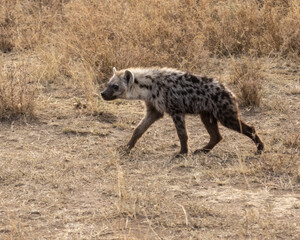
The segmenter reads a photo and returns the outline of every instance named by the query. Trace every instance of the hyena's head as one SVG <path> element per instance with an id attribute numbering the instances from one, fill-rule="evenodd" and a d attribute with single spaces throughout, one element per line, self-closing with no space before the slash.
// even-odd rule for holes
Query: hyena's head
<path id="1" fill-rule="evenodd" d="M 127 92 L 130 86 L 133 84 L 134 80 L 134 76 L 132 72 L 128 70 L 123 71 L 119 71 L 117 72 L 116 68 L 113 68 L 113 75 L 109 81 L 105 90 L 101 92 L 101 95 L 103 99 L 108 101 L 116 99 L 125 99 L 127 95 Z"/>

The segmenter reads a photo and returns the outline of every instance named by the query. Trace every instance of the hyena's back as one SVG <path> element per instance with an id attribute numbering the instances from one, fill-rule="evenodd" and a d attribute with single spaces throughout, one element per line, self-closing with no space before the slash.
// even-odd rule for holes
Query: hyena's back
<path id="1" fill-rule="evenodd" d="M 192 114 L 199 114 L 204 111 L 211 113 L 215 118 L 220 119 L 227 118 L 224 116 L 235 115 L 238 111 L 236 101 L 234 95 L 230 91 L 217 81 L 211 78 L 197 76 L 187 73 L 179 74 L 174 79 L 174 74 L 169 76 L 167 75 L 163 81 L 156 83 L 159 89 L 166 88 L 162 91 L 164 95 L 165 111 L 171 115 L 175 113 Z"/>

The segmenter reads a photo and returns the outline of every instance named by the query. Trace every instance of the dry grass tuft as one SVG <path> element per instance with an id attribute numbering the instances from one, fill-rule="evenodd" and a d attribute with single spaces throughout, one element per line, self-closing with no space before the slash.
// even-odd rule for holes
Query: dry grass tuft
<path id="1" fill-rule="evenodd" d="M 4 73 L 0 74 L 0 119 L 12 120 L 13 119 L 23 117 L 29 118 L 33 116 L 35 103 L 35 98 L 36 86 L 30 79 L 29 74 L 24 70 L 25 66 L 15 66 L 8 67 Z"/>
<path id="2" fill-rule="evenodd" d="M 263 92 L 262 82 L 264 78 L 261 65 L 260 63 L 248 58 L 244 58 L 240 59 L 234 59 L 232 63 L 232 68 L 231 77 L 230 81 L 235 85 L 236 85 L 238 89 L 237 96 L 241 105 L 244 106 L 248 106 L 252 107 L 255 106 L 260 106 Z"/>

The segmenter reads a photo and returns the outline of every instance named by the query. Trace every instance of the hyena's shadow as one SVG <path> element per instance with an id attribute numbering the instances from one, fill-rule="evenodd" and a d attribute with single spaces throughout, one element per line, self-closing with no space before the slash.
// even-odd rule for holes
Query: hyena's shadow
<path id="1" fill-rule="evenodd" d="M 114 114 L 107 112 L 101 112 L 97 114 L 96 113 L 95 118 L 100 122 L 111 123 L 115 123 L 117 120 L 117 116 L 114 115 Z"/>

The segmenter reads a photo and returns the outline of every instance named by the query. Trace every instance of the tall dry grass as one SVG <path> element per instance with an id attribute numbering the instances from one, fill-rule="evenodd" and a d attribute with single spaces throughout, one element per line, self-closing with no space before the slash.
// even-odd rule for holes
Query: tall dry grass
<path id="1" fill-rule="evenodd" d="M 0 51 L 7 52 L 14 50 L 28 50 L 33 49 L 37 46 L 46 42 L 51 32 L 56 31 L 60 24 L 58 24 L 61 17 L 62 9 L 62 0 L 23 0 L 0 0 Z"/>
<path id="2" fill-rule="evenodd" d="M 230 79 L 231 83 L 235 85 L 237 89 L 236 93 L 241 106 L 246 106 L 251 107 L 260 106 L 263 92 L 263 81 L 265 77 L 263 73 L 263 67 L 261 62 L 255 59 L 251 58 L 241 58 L 237 59 L 232 59 Z"/>
<path id="3" fill-rule="evenodd" d="M 27 119 L 32 117 L 34 112 L 35 102 L 35 95 L 37 88 L 34 82 L 32 82 L 29 74 L 26 70 L 24 65 L 15 65 L 11 66 L 4 70 L 4 74 L 0 72 L 0 120 L 11 120 L 16 119 L 22 117 Z M 0 66 L 2 68 L 1 63 Z"/>
<path id="4" fill-rule="evenodd" d="M 249 0 L 245 1 L 235 0 L 166 0 L 162 1 L 154 0 L 143 1 L 137 0 L 105 0 L 101 1 L 93 0 L 1 0 L 0 5 L 0 51 L 4 52 L 15 51 L 31 51 L 40 57 L 43 71 L 43 76 L 46 81 L 54 81 L 62 75 L 78 83 L 85 88 L 94 109 L 98 101 L 88 93 L 95 92 L 95 86 L 106 81 L 111 72 L 112 67 L 123 68 L 131 66 L 151 66 L 155 65 L 175 67 L 191 71 L 199 72 L 208 57 L 213 56 L 238 56 L 248 55 L 257 57 L 262 56 L 300 57 L 300 2 L 296 0 Z"/>
<path id="5" fill-rule="evenodd" d="M 300 54 L 300 47 L 297 39 L 300 35 L 300 2 L 291 0 L 265 1 L 261 4 L 254 0 L 242 1 L 235 0 L 225 1 L 206 0 L 198 1 L 191 0 L 179 1 L 139 1 L 135 0 L 127 1 L 89 1 L 79 0 L 70 2 L 64 6 L 65 27 L 54 36 L 54 44 L 58 43 L 70 56 L 79 58 L 92 67 L 99 75 L 100 79 L 111 72 L 111 67 L 116 66 L 120 68 L 139 65 L 147 66 L 160 65 L 165 65 L 192 70 L 199 69 L 204 54 L 224 56 L 248 54 L 258 56 L 275 54 L 284 56 L 290 54 Z"/>
<path id="6" fill-rule="evenodd" d="M 197 68 L 203 52 L 221 56 L 248 54 L 260 56 L 274 54 L 282 55 L 293 54 L 300 55 L 300 44 L 298 40 L 300 36 L 300 3 L 296 0 L 267 0 L 263 1 L 251 0 L 244 1 L 234 0 L 225 1 L 221 0 L 190 0 L 178 1 L 168 0 L 162 1 L 154 0 L 146 1 L 130 0 L 126 1 L 108 0 L 101 1 L 93 0 L 54 0 L 50 1 L 42 0 L 31 1 L 27 0 L 2 0 L 0 10 L 0 23 L 1 35 L 2 49 L 31 49 L 41 45 L 45 47 L 51 45 L 56 47 L 56 51 L 73 60 L 80 60 L 94 68 L 101 75 L 110 73 L 111 66 L 115 65 L 120 68 L 135 65 L 168 65 L 192 69 Z"/>

